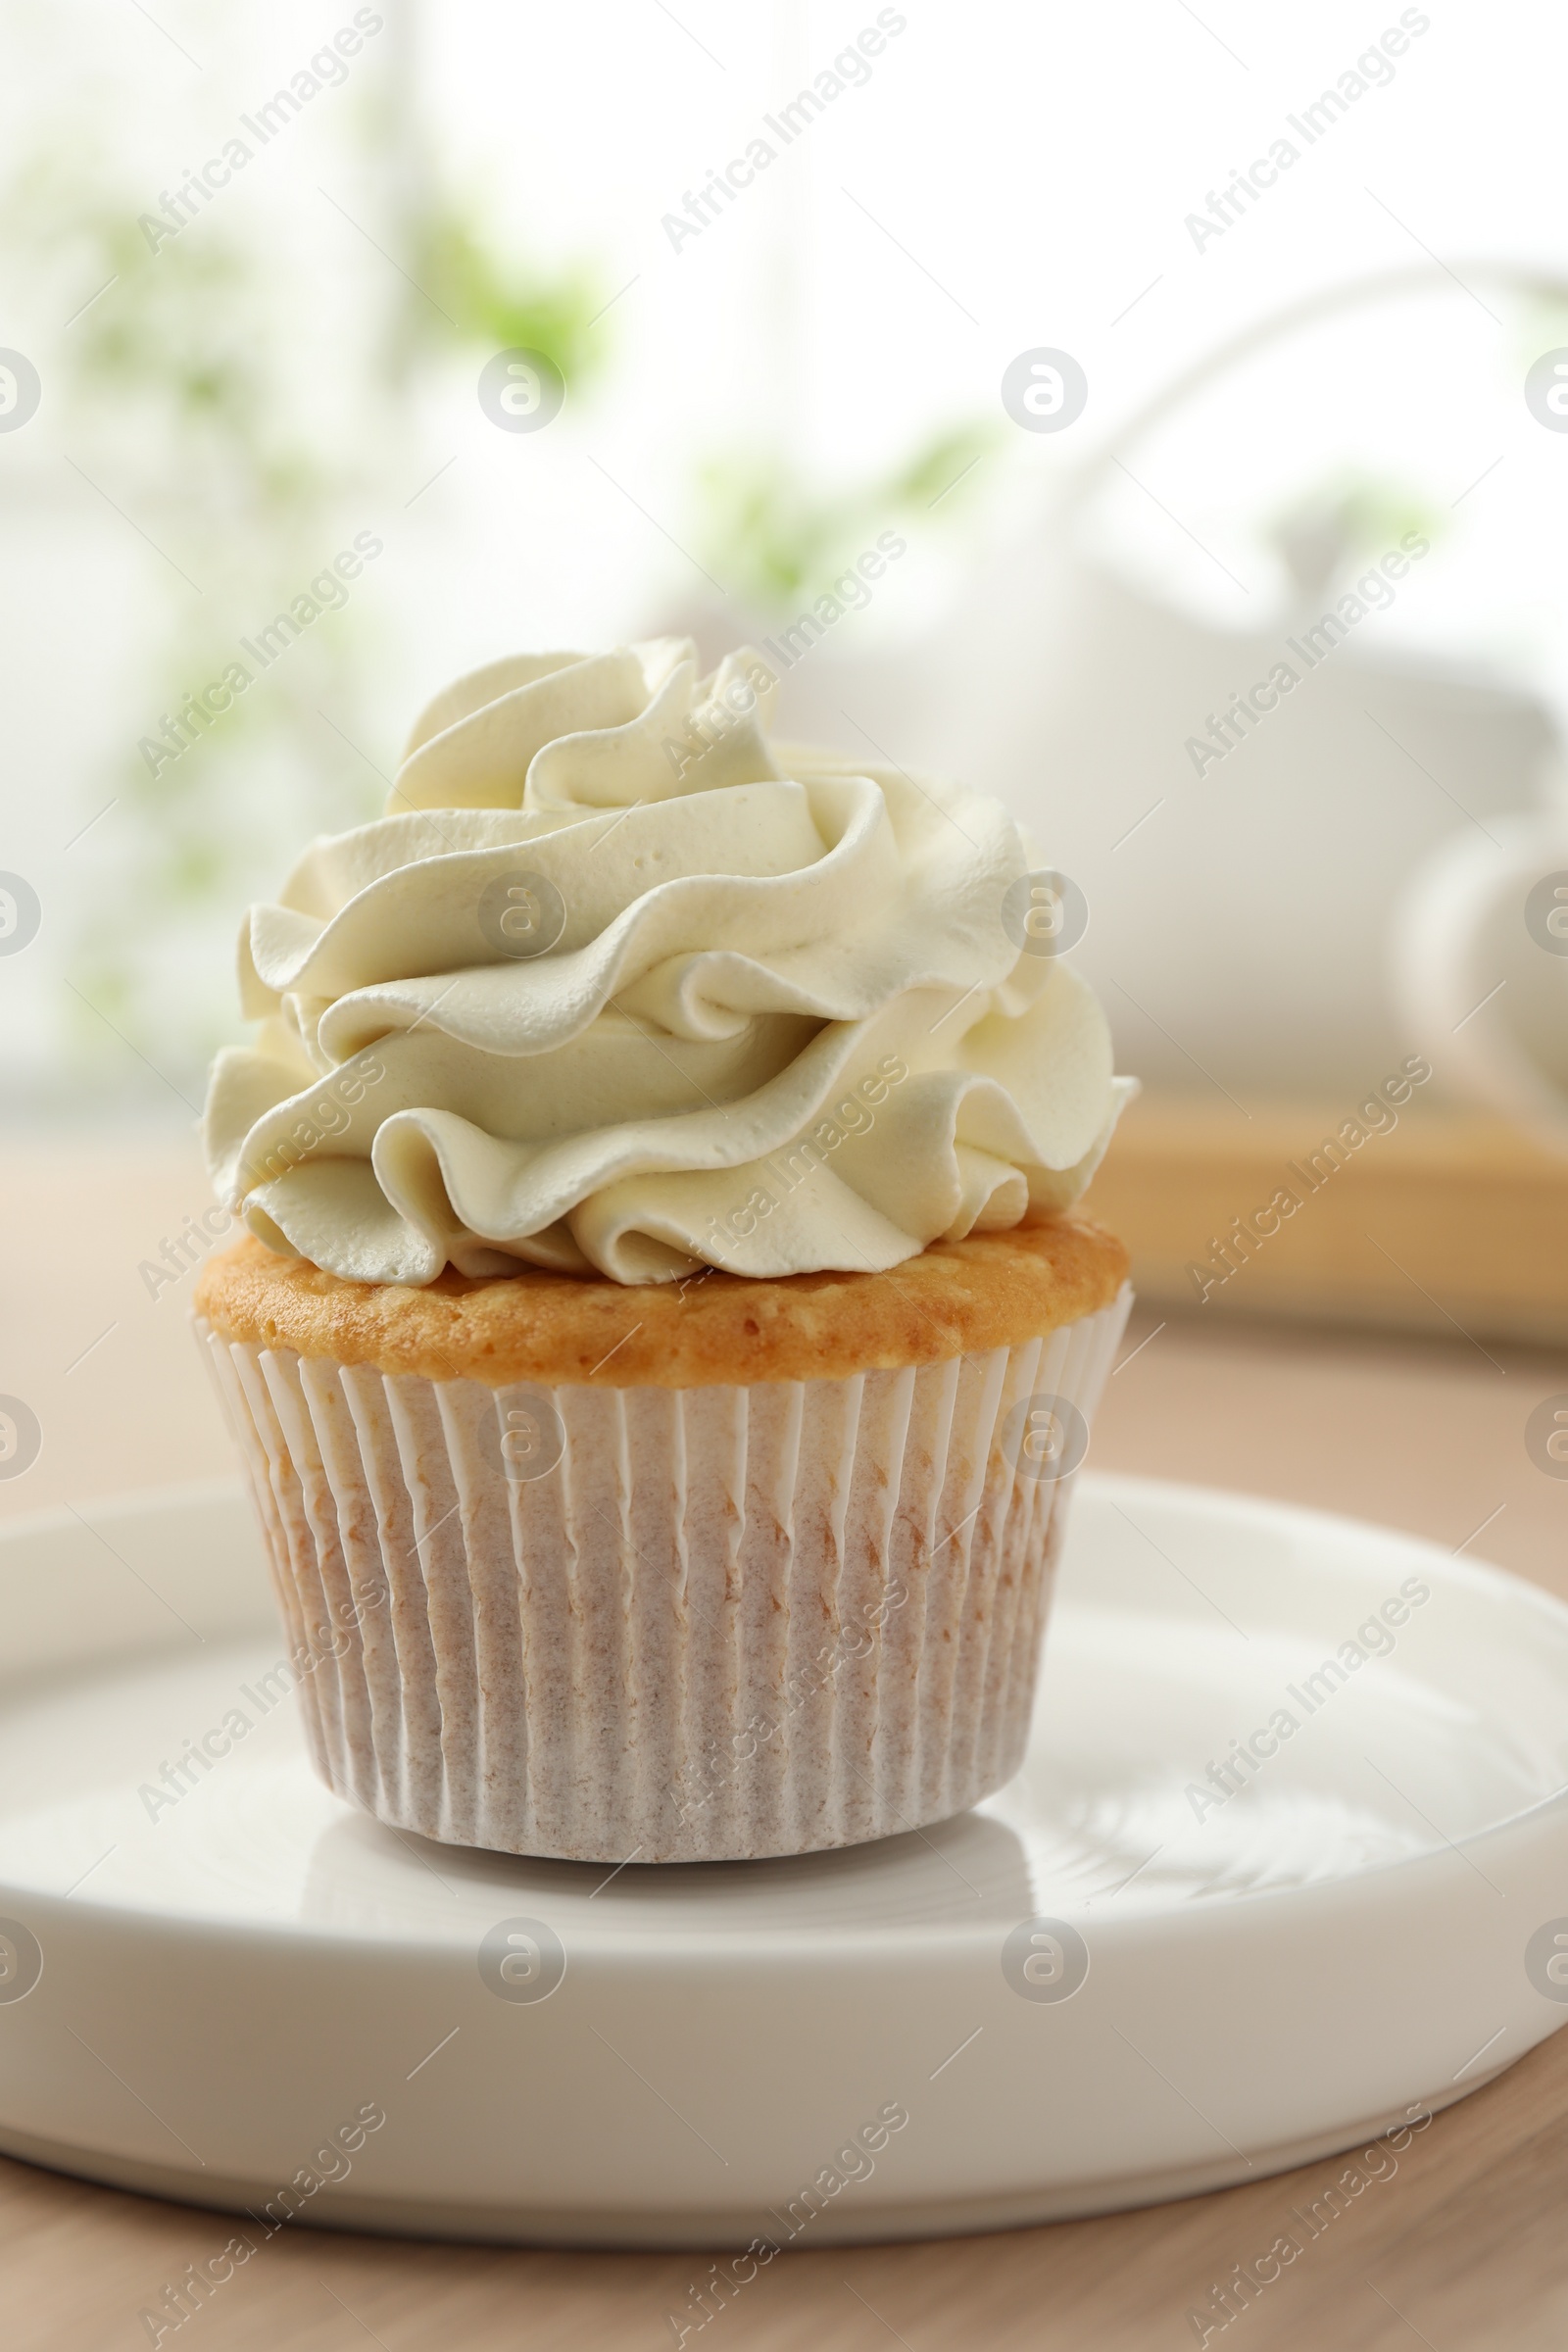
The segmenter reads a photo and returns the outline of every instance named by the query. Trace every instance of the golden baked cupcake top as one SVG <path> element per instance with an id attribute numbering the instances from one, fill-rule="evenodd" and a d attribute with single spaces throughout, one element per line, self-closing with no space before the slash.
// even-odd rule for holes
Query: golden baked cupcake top
<path id="1" fill-rule="evenodd" d="M 676 1388 L 850 1377 L 859 1372 L 937 1362 L 1019 1344 L 1090 1315 L 1115 1298 L 1128 1273 L 1127 1251 L 1119 1241 L 1080 1214 L 1009 1231 L 934 1244 L 898 1268 L 870 1274 L 825 1270 L 770 1280 L 705 1270 L 680 1283 L 635 1288 L 526 1267 L 506 1278 L 470 1278 L 449 1271 L 420 1287 L 351 1282 L 271 1250 L 252 1236 L 206 1261 L 193 1302 L 222 1339 L 438 1381 L 466 1376 L 497 1389 L 514 1383 Z"/>

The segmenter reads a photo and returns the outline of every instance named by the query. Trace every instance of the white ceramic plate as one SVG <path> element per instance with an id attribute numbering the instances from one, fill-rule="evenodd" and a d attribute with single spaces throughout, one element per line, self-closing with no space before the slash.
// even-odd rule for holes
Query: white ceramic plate
<path id="1" fill-rule="evenodd" d="M 652 2245 L 813 2242 L 992 2228 L 1150 2201 L 1263 2175 L 1359 2140 L 1464 2094 L 1568 2019 L 1568 1610 L 1517 1581 L 1383 1530 L 1198 1490 L 1086 1475 L 1076 1498 L 1029 1765 L 998 1798 L 943 1828 L 813 1858 L 619 1871 L 446 1848 L 361 1818 L 315 1782 L 288 1698 L 256 1538 L 237 1491 L 215 1487 L 40 1518 L 0 1540 L 0 2148 L 98 2180 L 314 2223 L 534 2241 Z M 1225 1794 L 1208 1774 L 1283 1710 L 1296 1726 Z"/>

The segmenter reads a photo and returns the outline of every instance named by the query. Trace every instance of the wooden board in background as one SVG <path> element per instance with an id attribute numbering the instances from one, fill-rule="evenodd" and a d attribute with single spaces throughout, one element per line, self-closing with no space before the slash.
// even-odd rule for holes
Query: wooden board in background
<path id="1" fill-rule="evenodd" d="M 1277 1315 L 1557 1344 L 1568 1340 L 1568 1159 L 1553 1156 L 1496 1119 L 1407 1104 L 1394 1130 L 1372 1135 L 1312 1191 L 1308 1156 L 1339 1132 L 1347 1109 L 1310 1102 L 1252 1108 L 1251 1117 L 1228 1102 L 1150 1094 L 1128 1108 L 1085 1206 L 1129 1242 L 1141 1299 L 1210 1315 Z M 1235 1219 L 1251 1223 L 1282 1186 L 1296 1191 L 1301 1205 L 1272 1235 L 1230 1250 L 1238 1269 L 1200 1297 L 1191 1267 L 1224 1274 L 1210 1245 L 1235 1234 Z"/>

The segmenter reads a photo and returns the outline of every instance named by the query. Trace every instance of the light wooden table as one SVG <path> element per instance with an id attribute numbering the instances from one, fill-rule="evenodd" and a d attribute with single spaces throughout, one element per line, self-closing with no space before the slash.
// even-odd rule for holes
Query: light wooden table
<path id="1" fill-rule="evenodd" d="M 1568 1596 L 1568 1486 L 1537 1471 L 1523 1447 L 1524 1421 L 1543 1396 L 1568 1391 L 1568 1357 L 1493 1345 L 1341 1334 L 1170 1319 L 1114 1375 L 1094 1446 L 1097 1464 L 1228 1486 L 1364 1515 L 1501 1562 Z M 151 1298 L 135 1269 L 207 1195 L 187 1142 L 151 1137 L 105 1153 L 42 1144 L 0 1153 L 7 1214 L 0 1236 L 0 1392 L 24 1395 L 45 1424 L 45 1450 L 27 1477 L 0 1487 L 0 1517 L 51 1502 L 226 1470 L 224 1441 L 180 1325 L 185 1285 Z M 1557 2035 L 1493 2084 L 1446 2112 L 1212 2345 L 1357 2352 L 1558 2352 L 1568 2340 L 1568 2035 Z M 1148 2211 L 983 2238 L 782 2256 L 690 2345 L 743 2352 L 904 2344 L 915 2352 L 972 2346 L 1105 2352 L 1197 2344 L 1189 2314 L 1237 2264 L 1250 2264 L 1344 2167 L 1332 2158 L 1286 2177 Z M 187 2352 L 346 2352 L 377 2342 L 389 2352 L 530 2352 L 673 2346 L 669 2320 L 707 2267 L 697 2258 L 523 2253 L 300 2233 L 278 2236 L 166 2345 Z M 155 2203 L 0 2162 L 0 2309 L 15 2352 L 125 2352 L 151 2341 L 137 2312 L 228 2234 L 220 2216 Z M 1134 1326 L 1129 1351 L 1160 1323 L 1157 1312 Z"/>

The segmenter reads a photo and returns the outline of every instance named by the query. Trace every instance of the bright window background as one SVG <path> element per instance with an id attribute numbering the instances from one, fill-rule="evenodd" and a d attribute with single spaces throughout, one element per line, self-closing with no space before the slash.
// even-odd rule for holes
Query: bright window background
<path id="1" fill-rule="evenodd" d="M 136 224 L 355 18 L 347 4 L 236 12 L 186 0 L 55 0 L 12 11 L 0 103 L 7 179 L 0 229 L 0 340 L 38 368 L 38 414 L 1 441 L 0 657 L 6 684 L 0 867 L 25 876 L 43 908 L 37 939 L 0 963 L 0 1069 L 13 1115 L 188 1117 L 212 1045 L 235 1033 L 231 943 L 244 902 L 269 891 L 307 835 L 373 814 L 415 710 L 449 676 L 511 648 L 694 627 L 708 651 L 787 620 L 882 528 L 897 527 L 908 553 L 786 685 L 786 719 L 955 766 L 1006 793 L 1097 908 L 1086 952 L 1130 1064 L 1179 1084 L 1190 1048 L 1240 1085 L 1335 1080 L 1250 1017 L 1234 976 L 1298 916 L 1328 967 L 1352 968 L 1381 901 L 1344 914 L 1289 842 L 1228 770 L 1205 789 L 1139 754 L 1105 773 L 1041 753 L 1031 700 L 1071 627 L 1076 548 L 1202 628 L 1255 638 L 1285 619 L 1279 518 L 1346 490 L 1432 520 L 1433 555 L 1375 629 L 1383 653 L 1485 676 L 1517 701 L 1561 702 L 1565 436 L 1541 430 L 1520 396 L 1531 360 L 1568 336 L 1559 113 L 1568 28 L 1544 6 L 1405 11 L 1428 28 L 1251 209 L 1199 251 L 1185 222 L 1401 18 L 1398 8 L 1130 4 L 1110 11 L 908 5 L 880 56 L 718 217 L 675 249 L 662 223 L 878 16 L 873 6 L 603 0 L 582 9 L 379 0 L 362 53 L 156 253 Z M 137 742 L 363 531 L 384 551 L 211 732 L 150 777 Z M 1380 271 L 1427 279 L 1261 350 L 1122 450 L 1103 496 L 1067 527 L 1056 505 L 1068 477 L 1194 364 L 1290 305 Z M 1163 891 L 1236 844 L 1267 873 L 1261 914 L 1242 882 L 1167 943 L 1211 956 L 1175 1048 L 1140 1010 Z M 543 433 L 497 431 L 475 394 L 493 352 L 550 334 L 566 355 L 567 404 Z M 998 397 L 1006 364 L 1033 346 L 1065 348 L 1088 374 L 1089 407 L 1060 436 L 1019 431 Z M 1168 782 L 1167 809 L 1124 849 L 1114 843 Z M 1133 705 L 1148 686 L 1134 663 L 1103 692 Z M 1358 840 L 1327 787 L 1320 824 Z M 1540 786 L 1521 771 L 1496 786 L 1504 807 Z M 1532 294 L 1484 264 L 1534 274 Z"/>

